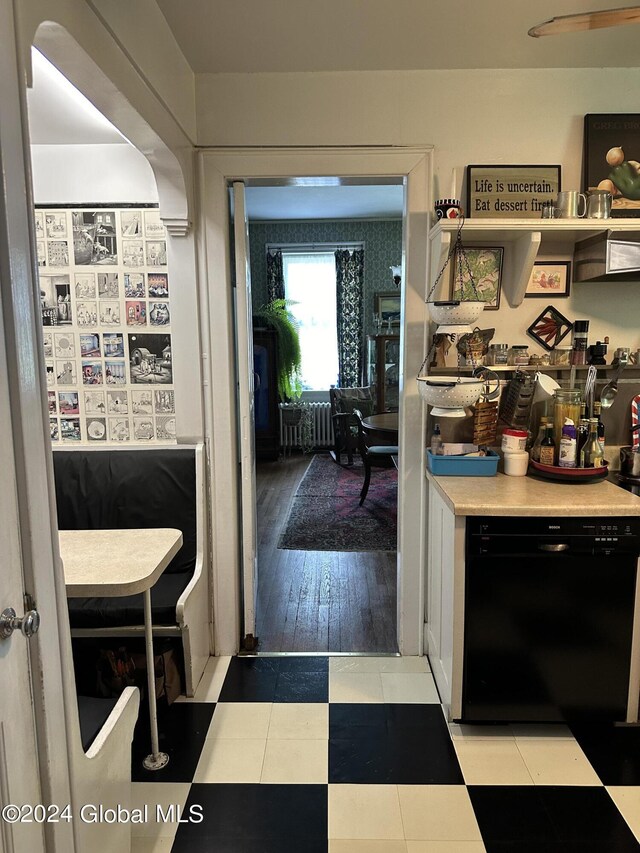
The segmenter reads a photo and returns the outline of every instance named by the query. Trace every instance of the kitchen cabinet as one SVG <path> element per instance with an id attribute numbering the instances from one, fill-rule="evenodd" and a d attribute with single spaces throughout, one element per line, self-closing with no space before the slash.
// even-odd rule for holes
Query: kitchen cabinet
<path id="1" fill-rule="evenodd" d="M 257 459 L 274 460 L 278 458 L 280 446 L 278 398 L 276 366 L 277 338 L 274 329 L 256 328 L 253 333 L 255 424 L 255 450 Z"/>
<path id="2" fill-rule="evenodd" d="M 381 334 L 379 335 L 368 335 L 367 342 L 366 384 L 375 388 L 376 402 L 376 412 L 381 413 L 398 411 L 399 403 L 399 373 L 400 361 L 399 334 Z"/>
<path id="3" fill-rule="evenodd" d="M 505 246 L 502 280 L 502 291 L 511 307 L 518 307 L 522 302 L 534 263 L 539 253 L 551 256 L 573 256 L 574 245 L 577 241 L 603 234 L 607 231 L 640 231 L 640 219 L 619 218 L 603 220 L 585 219 L 546 220 L 518 219 L 476 219 L 465 219 L 462 233 L 463 245 L 468 246 Z M 441 220 L 431 228 L 429 236 L 431 247 L 429 289 L 436 278 L 445 261 L 459 226 L 459 220 Z M 450 286 L 449 277 L 445 275 L 439 284 L 437 293 L 432 296 L 433 301 L 450 299 Z"/>

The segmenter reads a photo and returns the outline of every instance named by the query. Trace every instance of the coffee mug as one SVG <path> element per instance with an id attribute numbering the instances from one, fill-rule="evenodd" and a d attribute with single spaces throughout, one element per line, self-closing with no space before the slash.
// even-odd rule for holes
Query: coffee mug
<path id="1" fill-rule="evenodd" d="M 612 194 L 606 190 L 600 190 L 596 189 L 589 192 L 587 203 L 586 214 L 587 218 L 605 219 L 610 217 L 612 200 Z"/>
<path id="2" fill-rule="evenodd" d="M 563 191 L 558 194 L 555 206 L 555 218 L 580 218 L 585 216 L 587 205 L 587 198 L 585 194 L 578 191 Z M 581 213 L 579 212 L 581 199 L 583 203 L 583 208 Z"/>
<path id="3" fill-rule="evenodd" d="M 452 219 L 457 218 L 462 215 L 462 209 L 459 200 L 451 198 L 446 199 L 438 199 L 435 204 L 436 220 L 445 219 Z"/>

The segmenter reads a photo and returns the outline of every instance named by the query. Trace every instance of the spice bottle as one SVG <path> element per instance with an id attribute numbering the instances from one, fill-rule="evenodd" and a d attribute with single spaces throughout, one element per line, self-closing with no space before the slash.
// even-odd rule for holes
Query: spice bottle
<path id="1" fill-rule="evenodd" d="M 577 434 L 575 424 L 570 418 L 566 418 L 562 431 L 562 435 L 559 448 L 559 458 L 558 465 L 561 467 L 572 468 L 576 467 Z"/>
<path id="2" fill-rule="evenodd" d="M 545 431 L 545 436 L 541 443 L 540 450 L 540 464 L 553 466 L 555 461 L 555 450 L 556 446 L 553 436 L 553 427 L 547 425 Z"/>
<path id="3" fill-rule="evenodd" d="M 573 349 L 571 355 L 571 365 L 582 365 L 586 364 L 587 357 L 589 320 L 575 320 L 573 327 Z"/>

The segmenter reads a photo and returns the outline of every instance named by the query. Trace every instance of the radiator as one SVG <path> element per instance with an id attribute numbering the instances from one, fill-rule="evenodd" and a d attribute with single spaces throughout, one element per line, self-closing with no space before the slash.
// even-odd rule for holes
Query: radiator
<path id="1" fill-rule="evenodd" d="M 311 412 L 311 438 L 314 448 L 333 447 L 334 441 L 329 402 L 313 402 L 305 405 Z M 280 444 L 283 449 L 290 449 L 302 446 L 302 428 L 300 423 L 290 423 L 296 420 L 299 409 L 295 404 L 281 404 L 279 405 L 280 413 Z"/>

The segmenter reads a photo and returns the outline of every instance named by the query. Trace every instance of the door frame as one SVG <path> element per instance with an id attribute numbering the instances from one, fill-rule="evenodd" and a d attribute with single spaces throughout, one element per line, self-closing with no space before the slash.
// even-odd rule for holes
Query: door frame
<path id="1" fill-rule="evenodd" d="M 26 99 L 23 76 L 24 59 L 18 52 L 12 0 L 0 0 L 1 43 L 0 66 L 4 86 L 0 87 L 0 163 L 4 177 L 0 207 L 0 227 L 11 250 L 0 266 L 0 276 L 15 470 L 24 588 L 32 597 L 41 617 L 41 630 L 29 640 L 32 704 L 24 713 L 34 712 L 38 756 L 31 757 L 38 762 L 43 803 L 73 804 L 70 777 L 69 754 L 70 724 L 64 708 L 65 697 L 75 690 L 65 639 L 60 629 L 66 621 L 66 596 L 58 549 L 51 454 L 44 377 L 42 334 L 39 312 L 39 292 L 35 246 Z M 75 851 L 74 828 L 69 822 L 44 824 L 45 847 L 52 851 Z M 1 607 L 22 608 L 23 602 L 1 602 Z"/>
<path id="2" fill-rule="evenodd" d="M 236 373 L 238 392 L 237 397 L 239 424 L 238 432 L 241 488 L 240 501 L 241 506 L 242 546 L 241 550 L 242 572 L 243 626 L 241 630 L 242 646 L 247 650 L 253 651 L 256 631 L 257 569 L 257 544 L 255 420 L 252 301 L 248 221 L 246 211 L 245 187 L 242 182 L 233 182 L 233 197 L 234 262 L 235 332 L 237 369 Z"/>
<path id="3" fill-rule="evenodd" d="M 403 293 L 401 313 L 401 358 L 399 430 L 400 453 L 398 524 L 398 646 L 402 655 L 423 655 L 424 574 L 426 530 L 425 434 L 426 414 L 415 382 L 426 351 L 428 329 L 426 310 L 430 215 L 432 203 L 433 147 L 273 148 L 204 149 L 198 152 L 198 174 L 201 217 L 202 272 L 200 298 L 203 333 L 205 380 L 205 424 L 210 446 L 211 505 L 215 654 L 235 654 L 239 649 L 242 615 L 240 509 L 237 467 L 237 424 L 228 196 L 228 187 L 235 179 L 249 185 L 292 184 L 300 177 L 339 177 L 342 183 L 382 182 L 386 179 L 402 178 L 406 190 L 403 223 Z"/>

